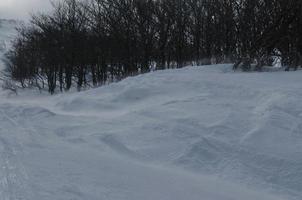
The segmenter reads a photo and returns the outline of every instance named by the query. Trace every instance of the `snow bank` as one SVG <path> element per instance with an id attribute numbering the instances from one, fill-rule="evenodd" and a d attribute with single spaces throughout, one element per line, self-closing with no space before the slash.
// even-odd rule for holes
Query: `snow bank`
<path id="1" fill-rule="evenodd" d="M 177 70 L 159 71 L 126 79 L 120 82 L 99 88 L 78 93 L 61 94 L 54 96 L 33 95 L 23 93 L 19 96 L 3 97 L 0 101 L 0 198 L 14 200 L 20 199 L 31 200 L 74 199 L 139 200 L 143 199 L 174 200 L 193 199 L 220 200 L 254 200 L 301 199 L 302 175 L 302 91 L 302 72 L 246 73 L 233 73 L 229 64 L 215 66 L 191 67 Z"/>

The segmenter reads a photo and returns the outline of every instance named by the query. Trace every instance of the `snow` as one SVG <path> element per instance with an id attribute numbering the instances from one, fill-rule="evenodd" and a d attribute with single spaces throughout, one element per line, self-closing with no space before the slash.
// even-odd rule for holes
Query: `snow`
<path id="1" fill-rule="evenodd" d="M 68 199 L 104 199 L 108 200 L 127 199 L 158 199 L 162 200 L 205 199 L 212 200 L 297 199 L 301 198 L 302 136 L 301 72 L 247 73 L 233 73 L 230 65 L 190 67 L 184 69 L 160 71 L 129 78 L 107 86 L 78 93 L 59 94 L 54 96 L 33 94 L 22 90 L 18 96 L 3 96 L 0 101 L 0 134 L 1 147 L 0 156 L 1 164 L 0 173 L 2 177 L 0 183 L 1 199 L 29 199 L 33 200 Z"/>
<path id="2" fill-rule="evenodd" d="M 17 34 L 16 27 L 22 23 L 14 20 L 0 19 L 0 69 L 1 71 L 4 70 L 3 59 L 2 61 L 4 53 L 8 51 L 11 46 L 11 42 L 15 37 Z"/>
<path id="3" fill-rule="evenodd" d="M 0 199 L 7 200 L 140 200 L 261 200 L 297 200 L 302 198 L 302 81 L 302 71 L 290 72 L 242 73 L 232 71 L 232 65 L 216 65 L 210 66 L 189 67 L 175 70 L 158 71 L 130 78 L 106 86 L 77 93 L 73 92 L 51 96 L 28 90 L 20 91 L 17 96 L 4 91 L 0 91 Z"/>

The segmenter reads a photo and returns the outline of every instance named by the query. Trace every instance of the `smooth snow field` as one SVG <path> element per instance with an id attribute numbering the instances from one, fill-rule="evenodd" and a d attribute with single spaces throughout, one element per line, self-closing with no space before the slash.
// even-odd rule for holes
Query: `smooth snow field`
<path id="1" fill-rule="evenodd" d="M 73 92 L 52 96 L 29 90 L 19 91 L 18 95 L 0 89 L 0 200 L 298 200 L 302 199 L 302 71 L 294 72 L 279 72 L 249 73 L 233 72 L 231 64 L 210 66 L 190 67 L 177 70 L 159 71 L 131 78 L 99 88 L 77 93 Z"/>

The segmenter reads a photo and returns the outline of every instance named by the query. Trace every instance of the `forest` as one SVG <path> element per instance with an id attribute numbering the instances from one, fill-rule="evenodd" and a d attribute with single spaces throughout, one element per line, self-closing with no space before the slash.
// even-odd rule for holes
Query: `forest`
<path id="1" fill-rule="evenodd" d="M 18 36 L 13 43 L 11 50 L 6 55 L 6 76 L 17 82 L 23 87 L 37 87 L 41 89 L 46 89 L 51 93 L 67 91 L 73 88 L 81 89 L 99 86 L 131 76 L 156 70 L 179 68 L 190 65 L 204 65 L 222 63 L 233 63 L 235 70 L 240 68 L 245 71 L 261 71 L 263 66 L 271 66 L 277 56 L 286 70 L 297 70 L 302 63 L 302 1 L 298 0 L 61 0 L 52 2 L 53 8 L 51 12 L 33 14 L 30 22 L 18 27 Z"/>

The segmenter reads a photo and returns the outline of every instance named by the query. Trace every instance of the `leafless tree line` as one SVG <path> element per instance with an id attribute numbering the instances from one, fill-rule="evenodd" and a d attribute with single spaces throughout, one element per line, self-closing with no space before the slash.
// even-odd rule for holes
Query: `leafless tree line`
<path id="1" fill-rule="evenodd" d="M 272 64 L 273 56 L 280 57 L 283 65 L 289 68 L 296 68 L 302 64 L 302 4 L 300 0 L 61 0 L 53 4 L 53 11 L 50 13 L 33 15 L 29 25 L 18 28 L 19 34 L 15 41 L 12 49 L 7 55 L 7 73 L 24 87 L 28 87 L 34 85 L 40 88 L 47 88 L 51 94 L 58 90 L 65 91 L 75 86 L 79 89 L 101 85 L 130 76 L 156 69 L 178 68 L 192 64 L 235 63 L 234 69 L 241 67 L 246 70 L 250 70 L 254 65 L 256 70 L 261 70 L 262 66 Z"/>

